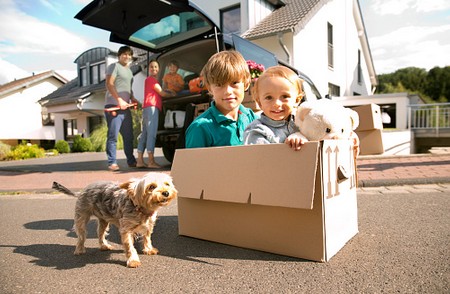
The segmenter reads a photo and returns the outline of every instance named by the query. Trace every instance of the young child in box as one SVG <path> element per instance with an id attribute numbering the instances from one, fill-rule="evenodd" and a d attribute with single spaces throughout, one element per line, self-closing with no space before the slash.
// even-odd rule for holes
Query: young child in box
<path id="1" fill-rule="evenodd" d="M 283 66 L 274 66 L 269 68 L 259 77 L 255 83 L 252 94 L 258 105 L 262 111 L 261 117 L 250 124 L 246 129 L 244 133 L 244 144 L 259 144 L 282 143 L 287 143 L 295 150 L 299 150 L 306 140 L 298 137 L 290 137 L 288 136 L 299 131 L 295 123 L 293 113 L 304 95 L 302 84 L 303 82 L 293 70 Z"/>
<path id="2" fill-rule="evenodd" d="M 176 95 L 176 93 L 181 91 L 184 87 L 184 81 L 181 75 L 177 73 L 179 68 L 179 63 L 175 60 L 173 60 L 169 62 L 168 66 L 169 72 L 164 75 L 163 80 L 163 89 L 168 92 L 174 95 Z"/>
<path id="3" fill-rule="evenodd" d="M 204 67 L 201 74 L 203 76 L 205 84 L 209 92 L 213 97 L 213 101 L 210 107 L 193 121 L 186 131 L 186 139 L 185 144 L 187 148 L 242 145 L 244 130 L 256 117 L 253 111 L 241 105 L 244 98 L 245 90 L 250 86 L 250 73 L 246 61 L 238 51 L 222 51 L 212 56 Z"/>

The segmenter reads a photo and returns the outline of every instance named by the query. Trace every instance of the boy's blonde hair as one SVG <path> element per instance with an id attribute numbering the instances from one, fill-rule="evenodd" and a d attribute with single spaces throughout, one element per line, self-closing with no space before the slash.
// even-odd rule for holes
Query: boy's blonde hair
<path id="1" fill-rule="evenodd" d="M 281 77 L 286 79 L 293 84 L 299 94 L 296 98 L 296 103 L 300 103 L 300 102 L 304 95 L 303 85 L 303 81 L 294 71 L 287 67 L 283 66 L 272 66 L 267 69 L 263 72 L 261 76 L 259 76 L 255 83 L 254 87 L 252 87 L 252 95 L 254 100 L 258 103 L 260 103 L 259 96 L 259 83 L 266 78 L 271 77 Z"/>
<path id="2" fill-rule="evenodd" d="M 205 82 L 206 87 L 209 89 L 211 85 L 224 85 L 230 83 L 242 81 L 246 89 L 249 87 L 251 78 L 248 66 L 246 61 L 240 53 L 236 51 L 231 50 L 229 51 L 222 51 L 217 53 L 210 57 L 208 61 L 203 68 L 201 74 Z"/>

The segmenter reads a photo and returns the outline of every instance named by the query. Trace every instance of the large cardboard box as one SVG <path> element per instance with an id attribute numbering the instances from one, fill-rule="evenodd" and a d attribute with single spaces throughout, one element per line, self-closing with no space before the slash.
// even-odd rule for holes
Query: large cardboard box
<path id="1" fill-rule="evenodd" d="M 317 261 L 327 261 L 333 256 L 358 232 L 356 184 L 352 147 L 348 140 L 329 140 L 322 142 L 307 142 L 300 151 L 294 151 L 286 144 L 251 145 L 245 146 L 186 149 L 177 149 L 171 172 L 178 191 L 178 210 L 179 234 L 196 238 L 252 249 Z"/>
<path id="2" fill-rule="evenodd" d="M 383 126 L 380 106 L 372 103 L 372 104 L 363 105 L 351 108 L 358 113 L 359 117 L 359 125 L 356 131 L 366 131 L 376 129 L 382 130 Z"/>
<path id="3" fill-rule="evenodd" d="M 360 131 L 355 131 L 358 136 L 360 140 L 360 155 L 372 155 L 383 154 L 385 150 L 384 149 L 382 130 L 378 129 L 372 129 L 374 130 Z"/>

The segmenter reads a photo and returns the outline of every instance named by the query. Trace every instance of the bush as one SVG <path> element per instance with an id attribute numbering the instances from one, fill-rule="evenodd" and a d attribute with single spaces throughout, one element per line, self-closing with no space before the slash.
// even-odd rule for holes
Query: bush
<path id="1" fill-rule="evenodd" d="M 0 160 L 5 160 L 7 158 L 7 154 L 10 152 L 11 148 L 11 146 L 0 141 Z"/>
<path id="2" fill-rule="evenodd" d="M 37 145 L 35 144 L 31 145 L 24 142 L 10 149 L 12 150 L 7 154 L 7 159 L 16 160 L 23 159 L 36 158 L 40 158 L 45 157 L 45 150 Z"/>
<path id="3" fill-rule="evenodd" d="M 58 140 L 55 145 L 55 149 L 60 153 L 70 153 L 70 148 L 69 143 L 64 140 Z"/>
<path id="4" fill-rule="evenodd" d="M 72 149 L 72 152 L 88 152 L 93 150 L 93 146 L 90 140 L 82 137 L 81 135 L 76 135 L 74 138 Z"/>
<path id="5" fill-rule="evenodd" d="M 106 149 L 107 130 L 107 126 L 106 123 L 103 123 L 94 130 L 89 138 L 91 142 L 93 147 L 92 151 L 100 152 L 104 152 Z M 123 149 L 123 140 L 121 135 L 119 134 L 118 140 L 117 143 L 117 150 Z"/>

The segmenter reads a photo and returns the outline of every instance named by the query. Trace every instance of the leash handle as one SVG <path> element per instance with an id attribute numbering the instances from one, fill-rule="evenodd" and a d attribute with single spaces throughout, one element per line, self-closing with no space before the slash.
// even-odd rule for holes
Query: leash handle
<path id="1" fill-rule="evenodd" d="M 108 112 L 112 112 L 110 113 L 114 116 L 118 115 L 117 114 L 117 112 L 115 112 L 122 109 L 118 106 L 112 106 L 114 107 L 105 108 L 104 111 Z M 130 103 L 132 104 L 128 104 L 127 109 L 130 108 L 137 109 L 137 103 Z"/>

